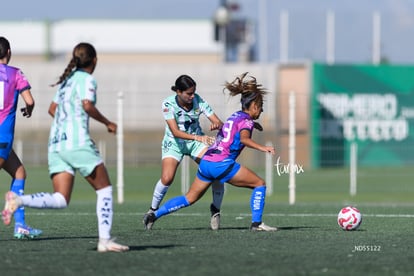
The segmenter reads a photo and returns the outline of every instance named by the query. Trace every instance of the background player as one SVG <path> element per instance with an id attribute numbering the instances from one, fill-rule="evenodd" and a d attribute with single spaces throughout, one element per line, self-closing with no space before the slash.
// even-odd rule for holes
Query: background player
<path id="1" fill-rule="evenodd" d="M 18 103 L 19 95 L 22 96 L 26 106 L 21 109 L 23 116 L 30 118 L 34 107 L 34 101 L 30 89 L 32 88 L 20 69 L 8 65 L 11 58 L 11 49 L 9 41 L 4 37 L 0 37 L 0 169 L 4 169 L 12 178 L 10 190 L 19 195 L 23 195 L 25 186 L 26 174 L 25 168 L 13 149 L 14 136 L 16 113 Z M 25 214 L 24 207 L 20 207 L 14 214 L 15 223 L 14 232 L 14 237 L 19 239 L 26 238 L 32 239 L 37 237 L 42 234 L 41 230 L 33 228 L 25 224 Z"/>
<path id="2" fill-rule="evenodd" d="M 89 134 L 89 116 L 107 127 L 108 132 L 116 133 L 117 125 L 109 120 L 95 107 L 97 84 L 95 79 L 92 75 L 97 63 L 97 56 L 95 48 L 90 43 L 80 43 L 73 49 L 72 58 L 64 72 L 57 83 L 59 87 L 49 109 L 49 113 L 54 119 L 51 127 L 49 139 L 48 154 L 49 173 L 52 179 L 54 193 L 38 193 L 30 195 L 18 196 L 11 191 L 6 194 L 6 203 L 2 214 L 3 220 L 6 225 L 10 223 L 11 215 L 18 206 L 25 206 L 36 208 L 66 208 L 70 201 L 76 170 L 80 172 L 94 189 L 97 195 L 96 211 L 97 215 L 99 240 L 97 248 L 99 252 L 113 251 L 118 252 L 129 250 L 128 246 L 115 243 L 110 234 L 112 226 L 113 209 L 112 188 L 106 168 L 100 155 Z"/>

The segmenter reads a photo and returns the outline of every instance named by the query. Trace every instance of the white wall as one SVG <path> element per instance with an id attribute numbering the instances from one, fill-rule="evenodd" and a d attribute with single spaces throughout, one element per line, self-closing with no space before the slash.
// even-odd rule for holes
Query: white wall
<path id="1" fill-rule="evenodd" d="M 33 54 L 42 55 L 50 50 L 52 54 L 58 55 L 70 53 L 75 45 L 82 41 L 93 43 L 100 53 L 200 53 L 217 53 L 221 51 L 221 45 L 214 40 L 214 27 L 210 20 L 86 20 L 64 20 L 52 22 L 40 21 L 0 21 L 0 35 L 9 38 L 14 54 Z"/>
<path id="2" fill-rule="evenodd" d="M 277 66 L 253 64 L 240 65 L 170 64 L 99 64 L 94 74 L 98 83 L 98 108 L 111 119 L 115 120 L 117 115 L 116 106 L 118 92 L 122 91 L 124 95 L 124 125 L 126 129 L 137 130 L 151 130 L 163 128 L 164 123 L 161 111 L 162 100 L 173 93 L 170 88 L 174 83 L 177 77 L 182 74 L 187 74 L 193 77 L 197 83 L 197 90 L 212 106 L 218 115 L 224 119 L 234 111 L 240 108 L 239 97 L 231 99 L 222 91 L 225 81 L 231 81 L 239 75 L 245 72 L 249 72 L 270 91 L 267 96 L 261 121 L 274 127 L 276 109 L 276 88 Z M 50 87 L 64 71 L 67 63 L 20 63 L 15 65 L 22 69 L 32 86 L 32 93 L 37 103 L 32 118 L 28 119 L 18 118 L 17 129 L 37 128 L 48 128 L 51 120 L 46 112 L 55 92 L 55 88 Z"/>

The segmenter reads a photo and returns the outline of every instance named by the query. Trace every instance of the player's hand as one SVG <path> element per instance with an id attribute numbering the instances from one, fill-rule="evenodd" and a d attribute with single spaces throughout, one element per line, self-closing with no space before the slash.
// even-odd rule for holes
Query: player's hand
<path id="1" fill-rule="evenodd" d="M 275 148 L 272 146 L 264 146 L 264 150 L 263 151 L 268 153 L 272 153 L 270 154 L 275 155 Z"/>
<path id="2" fill-rule="evenodd" d="M 207 136 L 208 135 L 200 136 L 196 135 L 195 138 L 195 140 L 201 142 L 206 145 L 211 146 L 215 141 L 215 137 Z"/>
<path id="3" fill-rule="evenodd" d="M 21 111 L 23 116 L 29 118 L 31 117 L 34 106 L 35 105 L 26 105 L 26 107 L 22 108 L 21 108 L 20 112 Z"/>
<path id="4" fill-rule="evenodd" d="M 222 124 L 223 123 L 211 123 L 210 128 L 211 131 L 215 130 L 219 130 L 221 128 Z"/>
<path id="5" fill-rule="evenodd" d="M 115 123 L 111 122 L 107 125 L 107 128 L 108 132 L 116 134 L 117 129 L 117 125 Z"/>

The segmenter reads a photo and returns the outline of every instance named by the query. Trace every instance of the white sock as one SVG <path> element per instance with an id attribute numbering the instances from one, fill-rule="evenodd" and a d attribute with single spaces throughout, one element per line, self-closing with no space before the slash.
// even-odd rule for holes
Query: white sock
<path id="1" fill-rule="evenodd" d="M 160 204 L 167 192 L 169 187 L 162 184 L 161 180 L 159 180 L 156 185 L 154 189 L 153 197 L 151 205 L 152 210 L 153 209 L 158 209 L 158 208 Z"/>
<path id="2" fill-rule="evenodd" d="M 113 211 L 112 206 L 113 205 L 112 198 L 112 186 L 109 186 L 102 189 L 96 191 L 97 197 L 96 211 L 98 220 L 98 230 L 100 239 L 110 239 L 111 235 L 110 235 L 112 224 Z"/>
<path id="3" fill-rule="evenodd" d="M 224 182 L 223 184 L 218 181 L 214 181 L 212 184 L 212 188 L 213 204 L 217 209 L 220 209 L 222 204 L 222 202 L 224 195 L 225 190 L 224 189 Z"/>
<path id="4" fill-rule="evenodd" d="M 33 194 L 25 195 L 20 196 L 21 200 L 22 200 L 23 206 L 31 207 L 31 208 L 54 209 L 60 209 L 65 208 L 67 207 L 67 203 L 63 195 L 62 194 L 57 192 L 52 194 L 50 193 L 46 193 L 40 192 L 42 193 L 37 193 Z"/>

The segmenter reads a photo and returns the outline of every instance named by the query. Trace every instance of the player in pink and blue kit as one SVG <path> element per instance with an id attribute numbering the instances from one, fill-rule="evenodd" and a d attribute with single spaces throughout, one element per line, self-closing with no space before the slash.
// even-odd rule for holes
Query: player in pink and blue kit
<path id="1" fill-rule="evenodd" d="M 262 129 L 260 125 L 253 121 L 258 119 L 263 110 L 263 99 L 266 92 L 254 77 L 246 77 L 247 73 L 243 74 L 230 83 L 226 83 L 225 88 L 229 91 L 231 96 L 241 95 L 241 100 L 242 110 L 236 112 L 231 115 L 224 124 L 218 133 L 214 144 L 207 150 L 200 163 L 197 175 L 186 195 L 173 198 L 168 201 L 152 214 L 146 218 L 145 224 L 153 224 L 158 218 L 193 204 L 201 198 L 213 181 L 217 180 L 224 185 L 225 181 L 237 187 L 244 187 L 252 189 L 252 193 L 250 203 L 252 214 L 252 223 L 250 227 L 251 231 L 276 231 L 277 228 L 269 226 L 263 223 L 262 218 L 265 202 L 266 186 L 264 180 L 248 168 L 236 162 L 237 158 L 245 146 L 274 155 L 276 150 L 271 146 L 267 146 L 256 143 L 252 138 L 252 132 L 254 128 Z"/>
<path id="2" fill-rule="evenodd" d="M 26 174 L 25 168 L 13 149 L 14 133 L 15 128 L 16 112 L 19 95 L 21 95 L 26 105 L 21 111 L 25 117 L 30 118 L 34 107 L 34 101 L 30 91 L 31 88 L 29 83 L 21 71 L 17 68 L 8 65 L 11 57 L 11 50 L 9 41 L 5 37 L 0 37 L 0 169 L 4 169 L 12 178 L 11 187 L 12 191 L 19 195 L 24 193 Z M 25 212 L 23 206 L 14 213 L 15 224 L 14 233 L 14 237 L 19 239 L 26 238 L 35 238 L 42 234 L 41 230 L 29 227 L 25 222 Z"/>

